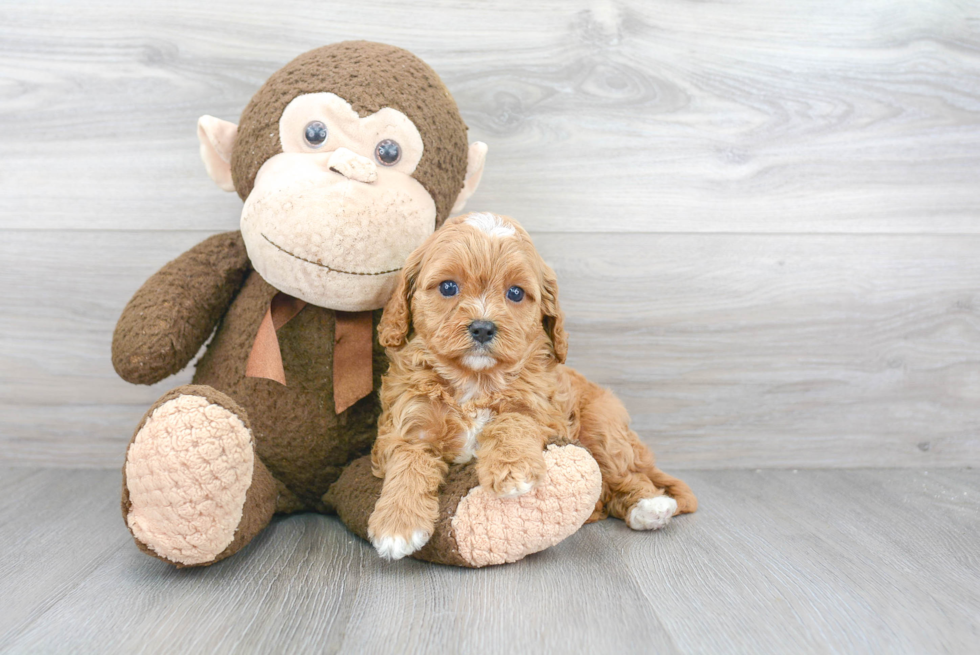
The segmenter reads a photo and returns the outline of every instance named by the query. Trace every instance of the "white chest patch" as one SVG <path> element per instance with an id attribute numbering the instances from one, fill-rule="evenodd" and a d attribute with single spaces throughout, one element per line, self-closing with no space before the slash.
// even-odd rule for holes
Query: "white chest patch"
<path id="1" fill-rule="evenodd" d="M 457 400 L 461 403 L 466 403 L 471 401 L 478 391 L 480 391 L 480 386 L 474 379 L 466 382 L 463 395 Z"/>
<path id="2" fill-rule="evenodd" d="M 478 438 L 485 426 L 494 416 L 494 412 L 491 409 L 482 408 L 475 411 L 471 416 L 471 423 L 468 429 L 459 436 L 461 446 L 460 451 L 453 463 L 464 463 L 468 462 L 474 458 L 478 442 Z"/>

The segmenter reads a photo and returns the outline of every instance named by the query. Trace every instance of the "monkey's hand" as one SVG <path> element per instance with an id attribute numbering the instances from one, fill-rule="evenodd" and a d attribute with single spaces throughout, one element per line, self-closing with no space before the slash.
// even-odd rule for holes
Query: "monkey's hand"
<path id="1" fill-rule="evenodd" d="M 183 369 L 207 339 L 230 305 L 249 269 L 250 264 L 240 232 L 236 231 L 212 236 L 167 264 L 147 280 L 126 305 L 115 329 L 112 346 L 112 362 L 117 373 L 126 381 L 137 384 L 153 384 Z"/>

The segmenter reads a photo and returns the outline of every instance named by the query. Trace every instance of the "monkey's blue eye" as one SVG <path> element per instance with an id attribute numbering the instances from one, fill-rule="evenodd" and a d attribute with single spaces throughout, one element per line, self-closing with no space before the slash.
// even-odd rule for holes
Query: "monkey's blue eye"
<path id="1" fill-rule="evenodd" d="M 377 144 L 375 154 L 378 161 L 385 166 L 392 166 L 400 160 L 401 152 L 398 143 L 390 139 L 385 139 Z"/>
<path id="2" fill-rule="evenodd" d="M 439 286 L 439 290 L 442 296 L 447 297 L 452 297 L 457 295 L 459 290 L 456 282 L 450 280 L 442 281 Z"/>
<path id="3" fill-rule="evenodd" d="M 517 286 L 513 286 L 508 289 L 506 296 L 506 298 L 516 303 L 521 302 L 525 296 L 525 291 L 521 287 Z"/>
<path id="4" fill-rule="evenodd" d="M 304 137 L 308 145 L 314 148 L 318 148 L 324 144 L 327 139 L 328 133 L 326 125 L 319 121 L 313 121 L 306 125 L 304 132 Z"/>

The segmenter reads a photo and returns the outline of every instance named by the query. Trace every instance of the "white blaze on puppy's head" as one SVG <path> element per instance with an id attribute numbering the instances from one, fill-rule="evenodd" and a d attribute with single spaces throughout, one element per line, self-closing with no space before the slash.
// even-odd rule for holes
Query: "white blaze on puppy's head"
<path id="1" fill-rule="evenodd" d="M 464 223 L 475 227 L 491 237 L 507 237 L 514 236 L 516 232 L 514 227 L 506 223 L 502 217 L 494 214 L 484 212 L 482 213 L 472 213 L 465 219 Z"/>

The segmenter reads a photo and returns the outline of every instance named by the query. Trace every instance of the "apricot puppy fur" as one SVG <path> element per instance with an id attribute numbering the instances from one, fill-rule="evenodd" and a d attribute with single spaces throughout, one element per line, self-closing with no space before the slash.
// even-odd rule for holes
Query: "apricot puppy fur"
<path id="1" fill-rule="evenodd" d="M 369 536 L 383 557 L 398 559 L 422 547 L 432 533 L 438 514 L 438 490 L 451 463 L 464 463 L 475 457 L 480 484 L 503 497 L 518 496 L 534 488 L 545 474 L 544 446 L 554 436 L 577 440 L 591 451 L 601 470 L 603 488 L 590 522 L 613 515 L 637 530 L 660 529 L 676 514 L 696 511 L 697 501 L 687 484 L 656 469 L 653 454 L 629 428 L 629 416 L 618 398 L 564 365 L 567 346 L 555 275 L 538 254 L 527 232 L 511 218 L 486 213 L 474 213 L 451 219 L 407 259 L 395 293 L 387 304 L 379 329 L 380 342 L 386 347 L 391 364 L 381 386 L 382 413 L 372 459 L 374 474 L 384 479 L 382 492 L 369 521 Z"/>

